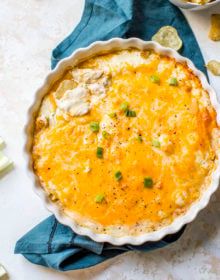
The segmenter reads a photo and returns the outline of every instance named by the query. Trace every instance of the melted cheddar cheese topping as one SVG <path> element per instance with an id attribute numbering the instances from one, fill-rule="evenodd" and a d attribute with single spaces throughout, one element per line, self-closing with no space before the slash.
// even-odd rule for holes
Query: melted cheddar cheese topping
<path id="1" fill-rule="evenodd" d="M 33 149 L 34 170 L 51 199 L 79 224 L 91 228 L 97 232 L 108 232 L 117 236 L 130 233 L 139 235 L 141 231 L 152 231 L 169 224 L 177 217 L 183 214 L 199 197 L 210 181 L 210 176 L 216 165 L 219 146 L 216 137 L 220 134 L 216 121 L 216 113 L 211 104 L 208 94 L 203 88 L 199 80 L 185 64 L 178 63 L 174 59 L 160 55 L 152 51 L 142 51 L 131 49 L 98 56 L 89 59 L 67 71 L 63 76 L 51 89 L 43 100 L 35 122 Z"/>

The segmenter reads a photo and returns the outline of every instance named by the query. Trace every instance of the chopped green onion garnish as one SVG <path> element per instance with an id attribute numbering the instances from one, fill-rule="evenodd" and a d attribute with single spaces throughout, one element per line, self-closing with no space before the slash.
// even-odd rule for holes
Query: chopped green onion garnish
<path id="1" fill-rule="evenodd" d="M 175 78 L 170 78 L 169 81 L 169 85 L 172 86 L 178 86 L 178 80 Z"/>
<path id="2" fill-rule="evenodd" d="M 96 132 L 100 131 L 99 130 L 99 123 L 97 122 L 92 122 L 91 121 L 90 126 L 91 131 Z"/>
<path id="3" fill-rule="evenodd" d="M 128 107 L 129 107 L 127 102 L 123 102 L 125 103 L 122 103 L 120 107 L 121 107 L 121 111 L 122 109 L 125 113 L 128 109 Z"/>
<path id="4" fill-rule="evenodd" d="M 144 187 L 149 188 L 153 186 L 153 181 L 151 177 L 145 177 L 144 180 Z"/>
<path id="5" fill-rule="evenodd" d="M 141 135 L 140 134 L 137 138 L 138 142 L 141 142 L 139 143 L 143 142 L 143 139 Z"/>
<path id="6" fill-rule="evenodd" d="M 115 112 L 111 112 L 113 113 L 109 113 L 108 116 L 111 118 L 116 118 L 116 116 L 117 116 Z"/>
<path id="7" fill-rule="evenodd" d="M 109 138 L 110 134 L 106 131 L 102 131 L 102 135 L 105 139 Z"/>
<path id="8" fill-rule="evenodd" d="M 155 147 L 159 148 L 161 144 L 160 143 L 158 140 L 154 139 L 153 141 L 152 139 L 152 145 Z"/>
<path id="9" fill-rule="evenodd" d="M 104 194 L 98 194 L 95 198 L 95 202 L 98 203 L 102 203 L 103 202 L 105 198 Z"/>
<path id="10" fill-rule="evenodd" d="M 126 112 L 126 116 L 129 117 L 136 117 L 136 112 L 131 110 L 127 110 Z"/>
<path id="11" fill-rule="evenodd" d="M 118 170 L 115 174 L 115 178 L 118 182 L 119 181 L 122 179 L 122 173 L 119 171 Z"/>
<path id="12" fill-rule="evenodd" d="M 128 117 L 136 117 L 136 112 L 129 109 L 129 106 L 127 102 L 125 102 L 121 104 L 121 109 L 126 113 L 124 114 Z"/>
<path id="13" fill-rule="evenodd" d="M 98 158 L 103 158 L 103 148 L 101 147 L 97 147 L 97 149 L 96 154 Z"/>
<path id="14" fill-rule="evenodd" d="M 150 78 L 151 82 L 158 84 L 160 83 L 160 78 L 158 76 L 154 75 L 153 74 Z"/>

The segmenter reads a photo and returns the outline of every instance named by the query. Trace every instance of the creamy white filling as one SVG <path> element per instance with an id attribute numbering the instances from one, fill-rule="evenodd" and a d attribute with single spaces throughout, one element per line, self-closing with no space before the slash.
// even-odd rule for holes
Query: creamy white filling
<path id="1" fill-rule="evenodd" d="M 90 108 L 89 99 L 89 91 L 85 87 L 79 86 L 75 88 L 75 89 L 66 91 L 61 99 L 57 100 L 56 101 L 58 108 L 72 116 L 79 116 L 84 115 L 88 113 Z"/>
<path id="2" fill-rule="evenodd" d="M 72 72 L 73 80 L 75 80 L 70 83 L 78 82 L 78 86 L 73 89 L 66 89 L 62 94 L 57 96 L 55 95 L 57 107 L 57 113 L 62 114 L 68 118 L 68 115 L 75 116 L 81 116 L 87 114 L 92 106 L 97 103 L 105 96 L 106 92 L 106 87 L 109 83 L 109 77 L 102 77 L 104 72 L 104 71 L 100 70 L 86 69 L 74 69 Z"/>
<path id="3" fill-rule="evenodd" d="M 181 68 L 182 67 L 177 66 L 177 68 L 175 68 L 172 72 L 171 77 L 176 78 L 179 80 L 184 80 L 186 78 L 186 74 L 184 72 Z"/>
<path id="4" fill-rule="evenodd" d="M 122 51 L 118 54 L 113 56 L 112 57 L 110 61 L 110 66 L 113 67 L 122 68 L 125 64 L 129 64 L 135 67 L 140 65 L 143 64 L 147 64 L 151 62 L 154 59 L 155 55 L 156 54 L 151 54 L 147 57 L 146 58 L 142 56 L 141 55 L 140 51 L 134 51 L 130 52 L 126 50 L 127 51 Z"/>
<path id="5" fill-rule="evenodd" d="M 172 61 L 160 61 L 159 65 L 158 63 L 157 72 L 159 73 L 163 73 L 164 72 L 172 66 Z"/>
<path id="6" fill-rule="evenodd" d="M 182 190 L 177 190 L 173 192 L 173 199 L 176 205 L 180 206 L 181 207 L 185 205 L 187 197 L 187 195 L 186 191 Z"/>
<path id="7" fill-rule="evenodd" d="M 72 72 L 73 80 L 78 83 L 92 83 L 96 81 L 103 75 L 103 71 L 102 70 L 84 69 L 74 69 Z"/>
<path id="8" fill-rule="evenodd" d="M 105 94 L 106 93 L 106 89 L 105 88 L 102 84 L 96 83 L 88 85 L 88 87 L 92 94 L 97 95 Z"/>

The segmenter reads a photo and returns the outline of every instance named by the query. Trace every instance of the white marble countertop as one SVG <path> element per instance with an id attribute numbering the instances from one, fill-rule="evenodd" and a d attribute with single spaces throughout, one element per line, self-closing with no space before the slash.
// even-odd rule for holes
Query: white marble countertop
<path id="1" fill-rule="evenodd" d="M 133 279 L 164 280 L 198 280 L 202 279 L 213 280 L 220 279 L 220 190 L 216 193 L 208 207 L 200 213 L 196 220 L 188 226 L 184 236 L 177 242 L 169 247 L 145 254 L 141 253 L 127 253 L 101 265 L 84 271 L 61 273 L 29 263 L 22 256 L 13 254 L 14 246 L 17 239 L 50 214 L 44 209 L 40 200 L 33 192 L 31 188 L 31 182 L 26 173 L 22 149 L 24 142 L 22 132 L 26 116 L 26 112 L 32 101 L 35 89 L 42 83 L 44 77 L 50 68 L 50 57 L 52 48 L 72 30 L 81 17 L 84 1 L 78 0 L 34 0 L 30 1 L 22 0 L 0 0 L 0 134 L 5 140 L 7 144 L 5 152 L 15 163 L 15 169 L 0 180 L 0 261 L 7 269 L 12 280 L 30 280 L 102 279 L 129 280 Z M 206 61 L 215 58 L 220 60 L 220 43 L 211 42 L 207 36 L 210 24 L 210 13 L 220 13 L 220 5 L 209 11 L 199 12 L 187 12 L 186 15 L 197 37 Z M 220 78 L 211 76 L 211 82 L 220 95 Z"/>

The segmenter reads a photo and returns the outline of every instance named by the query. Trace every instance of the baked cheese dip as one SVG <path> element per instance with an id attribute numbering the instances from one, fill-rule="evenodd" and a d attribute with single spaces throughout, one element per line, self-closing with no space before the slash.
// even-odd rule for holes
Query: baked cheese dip
<path id="1" fill-rule="evenodd" d="M 79 225 L 88 228 L 98 233 L 106 233 L 114 236 L 139 235 L 143 232 L 151 232 L 168 225 L 179 216 L 183 215 L 201 195 L 210 182 L 212 172 L 216 169 L 219 152 L 219 128 L 216 122 L 216 113 L 210 102 L 209 94 L 203 89 L 200 81 L 186 65 L 150 50 L 140 51 L 136 49 L 128 49 L 95 56 L 66 71 L 61 79 L 55 83 L 44 98 L 36 117 L 32 152 L 34 169 L 43 187 L 52 201 Z"/>

